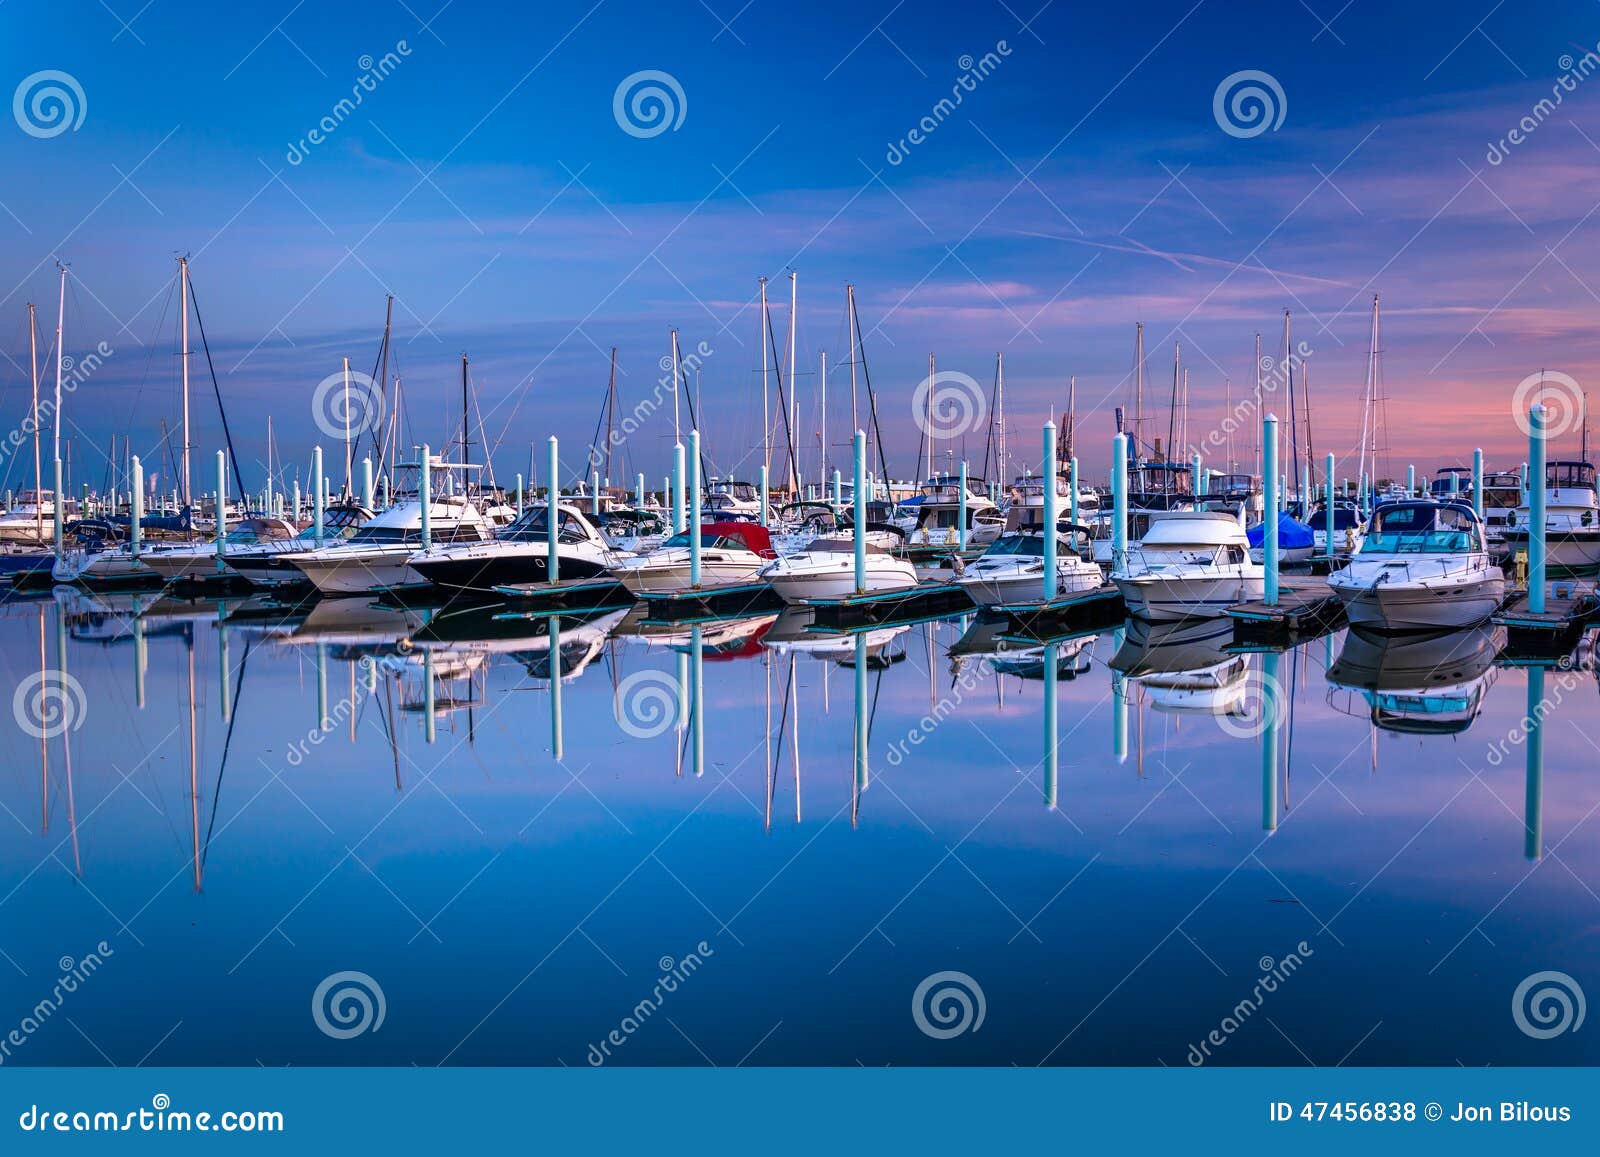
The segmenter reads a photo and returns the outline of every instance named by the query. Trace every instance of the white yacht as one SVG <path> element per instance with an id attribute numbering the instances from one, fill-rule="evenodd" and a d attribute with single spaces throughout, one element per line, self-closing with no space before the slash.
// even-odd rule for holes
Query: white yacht
<path id="1" fill-rule="evenodd" d="M 1506 587 L 1501 569 L 1490 564 L 1482 523 L 1466 503 L 1417 500 L 1383 505 L 1374 513 L 1361 550 L 1346 567 L 1329 576 L 1329 586 L 1341 597 L 1350 624 L 1389 630 L 1435 630 L 1470 627 L 1487 621 L 1503 600 Z"/>
<path id="2" fill-rule="evenodd" d="M 936 477 L 923 484 L 921 503 L 907 525 L 903 525 L 909 546 L 957 547 L 960 540 L 960 478 Z M 986 494 L 983 479 L 968 478 L 966 499 L 967 547 L 985 546 L 997 539 L 1005 528 L 1007 520 L 998 507 Z"/>
<path id="3" fill-rule="evenodd" d="M 710 588 L 736 585 L 754 580 L 761 569 L 775 557 L 767 530 L 755 523 L 736 521 L 704 523 L 701 528 L 701 588 Z M 670 593 L 686 591 L 691 587 L 691 532 L 687 530 L 668 539 L 650 553 L 619 558 L 609 572 L 633 594 Z"/>
<path id="4" fill-rule="evenodd" d="M 323 594 L 357 594 L 423 583 L 425 579 L 410 567 L 410 560 L 422 545 L 420 498 L 400 503 L 366 522 L 346 541 L 313 550 L 282 554 L 278 559 L 295 567 Z M 430 536 L 435 543 L 486 542 L 492 537 L 492 526 L 476 504 L 465 495 L 449 495 L 430 499 Z"/>
<path id="5" fill-rule="evenodd" d="M 855 549 L 852 537 L 817 538 L 803 550 L 782 555 L 761 570 L 760 574 L 787 603 L 796 603 L 811 599 L 843 598 L 858 593 L 855 569 Z M 864 592 L 878 593 L 915 587 L 919 581 L 913 564 L 886 551 L 882 547 L 866 544 L 864 555 L 865 567 L 861 588 Z"/>
<path id="6" fill-rule="evenodd" d="M 1482 482 L 1482 503 L 1485 537 L 1491 549 L 1502 547 L 1504 534 L 1523 499 L 1520 473 L 1514 472 L 1485 472 Z"/>
<path id="7" fill-rule="evenodd" d="M 298 530 L 292 523 L 277 517 L 250 517 L 241 521 L 225 537 L 221 566 L 215 542 L 185 545 L 166 549 L 148 549 L 140 554 L 143 564 L 166 581 L 199 580 L 223 574 L 238 575 L 227 563 L 228 551 L 250 550 L 277 542 L 285 547 L 295 540 Z"/>
<path id="8" fill-rule="evenodd" d="M 1590 572 L 1600 567 L 1600 503 L 1597 499 L 1594 467 L 1586 461 L 1555 461 L 1547 464 L 1544 488 L 1547 561 L 1550 568 L 1566 572 Z M 1505 548 L 1514 552 L 1528 549 L 1531 507 L 1526 498 L 1508 519 L 1501 535 Z"/>
<path id="9" fill-rule="evenodd" d="M 954 579 L 979 606 L 1016 605 L 1041 602 L 1047 597 L 1044 587 L 1044 536 L 1038 532 L 1008 532 L 997 540 L 976 560 L 958 568 Z M 1101 568 L 1080 555 L 1069 537 L 1059 537 L 1056 561 L 1056 578 L 1049 597 L 1097 589 L 1104 581 Z"/>
<path id="10" fill-rule="evenodd" d="M 548 506 L 542 504 L 525 511 L 523 517 L 489 541 L 453 542 L 418 551 L 408 559 L 409 568 L 443 591 L 454 594 L 493 595 L 498 587 L 548 582 L 549 528 Z M 574 504 L 558 503 L 556 554 L 560 579 L 586 579 L 604 575 L 619 559 L 587 516 Z"/>
<path id="11" fill-rule="evenodd" d="M 1174 511 L 1155 521 L 1137 545 L 1129 546 L 1125 566 L 1109 576 L 1123 594 L 1129 613 L 1154 622 L 1223 616 L 1231 605 L 1260 598 L 1264 592 L 1264 567 L 1250 560 L 1247 534 L 1238 517 L 1219 511 Z"/>
<path id="12" fill-rule="evenodd" d="M 0 515 L 0 543 L 33 546 L 50 545 L 54 540 L 55 495 L 53 491 L 30 490 L 22 491 L 10 510 Z M 63 521 L 78 518 L 77 500 L 68 498 L 63 507 Z"/>
<path id="13" fill-rule="evenodd" d="M 755 485 L 746 481 L 713 478 L 707 483 L 704 501 L 704 508 L 709 518 L 758 518 L 761 506 L 759 490 Z"/>
<path id="14" fill-rule="evenodd" d="M 303 572 L 286 560 L 291 555 L 317 549 L 315 526 L 307 526 L 288 538 L 261 540 L 226 552 L 225 560 L 228 570 L 250 582 L 253 586 L 268 587 L 297 584 L 306 581 Z M 371 511 L 357 505 L 335 505 L 324 510 L 322 545 L 327 546 L 347 542 L 373 515 Z"/>

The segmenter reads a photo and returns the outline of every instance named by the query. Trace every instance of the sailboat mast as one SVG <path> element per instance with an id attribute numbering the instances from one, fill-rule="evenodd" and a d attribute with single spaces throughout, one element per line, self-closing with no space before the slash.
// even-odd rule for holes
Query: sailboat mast
<path id="1" fill-rule="evenodd" d="M 821 350 L 820 355 L 819 373 L 821 444 L 821 482 L 825 490 L 830 480 L 827 411 L 827 357 L 826 350 Z"/>
<path id="2" fill-rule="evenodd" d="M 1142 436 L 1143 412 L 1143 392 L 1144 388 L 1143 373 L 1144 362 L 1143 323 L 1136 323 L 1135 398 L 1133 432 L 1134 460 L 1136 464 L 1141 456 L 1139 443 Z"/>
<path id="3" fill-rule="evenodd" d="M 189 395 L 189 305 L 190 295 L 187 256 L 179 258 L 181 290 L 181 307 L 182 423 L 182 446 L 180 480 L 183 507 L 191 506 L 191 485 L 190 462 L 191 449 Z"/>
<path id="4" fill-rule="evenodd" d="M 1258 478 L 1261 473 L 1261 444 L 1260 440 L 1261 416 L 1259 412 L 1263 408 L 1261 370 L 1261 335 L 1258 331 L 1255 335 L 1254 378 L 1254 402 L 1257 413 L 1256 419 L 1252 424 L 1254 431 L 1253 437 L 1254 455 L 1253 474 Z"/>
<path id="5" fill-rule="evenodd" d="M 34 455 L 36 544 L 43 544 L 42 478 L 42 469 L 39 430 L 38 391 L 39 384 L 36 317 L 34 303 L 28 303 L 32 397 L 31 408 Z M 60 502 L 60 496 L 56 495 L 53 501 Z"/>
<path id="6" fill-rule="evenodd" d="M 470 448 L 469 433 L 470 429 L 469 382 L 469 358 L 464 352 L 461 358 L 461 393 L 462 415 L 462 436 L 461 443 L 463 464 L 470 464 Z"/>
<path id="7" fill-rule="evenodd" d="M 1072 374 L 1069 378 L 1069 389 L 1065 436 L 1065 458 L 1070 462 L 1075 455 L 1075 410 L 1076 376 Z"/>
<path id="8" fill-rule="evenodd" d="M 936 452 L 936 439 L 933 419 L 936 411 L 936 395 L 937 385 L 935 356 L 930 353 L 928 367 L 929 388 L 925 401 L 925 422 L 927 429 L 927 471 L 924 478 L 932 479 L 935 474 Z"/>
<path id="9" fill-rule="evenodd" d="M 769 329 L 767 291 L 767 279 L 763 275 L 759 280 L 761 308 L 761 324 L 760 343 L 762 352 L 763 454 L 763 463 L 770 480 L 771 456 L 771 414 L 770 410 L 768 337 Z M 674 334 L 674 372 L 676 376 L 676 338 Z M 674 386 L 676 391 L 678 381 L 675 375 Z"/>
<path id="10" fill-rule="evenodd" d="M 852 437 L 855 430 L 859 428 L 857 393 L 857 350 L 858 336 L 856 328 L 853 284 L 847 284 L 847 309 L 850 340 L 850 355 L 851 429 Z"/>
<path id="11" fill-rule="evenodd" d="M 798 499 L 797 457 L 798 425 L 798 382 L 796 354 L 797 332 L 797 272 L 790 270 L 791 290 L 791 306 L 789 316 L 789 349 L 788 368 L 790 383 L 790 399 L 791 419 L 788 432 L 790 467 L 789 472 L 790 490 Z"/>
<path id="12" fill-rule="evenodd" d="M 1008 465 L 1004 404 L 1003 354 L 997 352 L 996 409 L 997 442 L 997 474 L 996 483 L 1002 483 L 1007 479 Z"/>
<path id="13" fill-rule="evenodd" d="M 1374 294 L 1370 328 L 1367 378 L 1363 406 L 1358 479 L 1366 474 L 1368 447 L 1371 436 L 1371 416 L 1377 369 L 1379 333 L 1379 297 Z"/>
<path id="14" fill-rule="evenodd" d="M 353 476 L 353 456 L 351 440 L 350 411 L 350 373 L 349 356 L 344 356 L 343 361 L 343 400 L 342 404 L 344 423 L 344 447 L 345 469 L 344 495 L 347 499 L 352 492 Z"/>
<path id="15" fill-rule="evenodd" d="M 67 265 L 57 262 L 60 273 L 60 286 L 58 308 L 58 323 L 56 329 L 56 358 L 54 404 L 52 419 L 53 449 L 53 459 L 59 462 L 61 458 L 60 433 L 60 420 L 62 393 L 64 304 L 67 274 Z M 56 497 L 57 502 L 62 501 L 59 493 Z"/>

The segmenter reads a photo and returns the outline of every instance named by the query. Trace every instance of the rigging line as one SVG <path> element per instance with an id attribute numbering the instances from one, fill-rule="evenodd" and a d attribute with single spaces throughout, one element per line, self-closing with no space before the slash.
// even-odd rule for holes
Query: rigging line
<path id="1" fill-rule="evenodd" d="M 778 362 L 774 333 L 769 312 L 766 319 L 767 336 L 774 363 L 772 368 L 776 380 L 778 400 L 785 436 L 785 446 L 789 460 L 791 478 L 795 481 L 798 489 L 799 479 L 798 466 L 795 457 L 793 436 L 789 420 L 789 408 L 785 396 L 782 367 Z"/>
<path id="2" fill-rule="evenodd" d="M 192 305 L 215 395 L 217 401 L 229 459 L 242 503 L 249 514 L 250 493 L 244 484 L 238 456 L 235 450 L 227 417 L 199 309 L 191 271 L 189 279 L 189 298 Z M 220 538 L 225 529 L 225 514 L 223 509 L 222 496 L 218 494 L 218 509 L 216 514 L 217 532 Z"/>
<path id="3" fill-rule="evenodd" d="M 887 466 L 882 435 L 879 423 L 875 392 L 872 386 L 864 348 L 864 340 L 859 319 L 859 311 L 852 296 L 850 306 L 855 324 L 857 350 L 852 352 L 859 362 L 866 391 L 869 408 L 869 416 L 878 452 L 880 474 L 886 486 L 890 476 Z"/>

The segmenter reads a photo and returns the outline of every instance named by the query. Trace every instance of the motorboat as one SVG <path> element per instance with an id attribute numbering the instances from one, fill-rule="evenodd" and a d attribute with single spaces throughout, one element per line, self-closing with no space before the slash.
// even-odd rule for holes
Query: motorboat
<path id="1" fill-rule="evenodd" d="M 367 521 L 348 540 L 318 549 L 284 554 L 280 560 L 295 566 L 322 594 L 356 594 L 420 584 L 427 581 L 410 567 L 410 560 L 422 546 L 422 504 L 419 498 L 400 503 Z M 435 543 L 487 542 L 492 536 L 492 526 L 473 500 L 463 493 L 430 498 L 430 540 Z"/>
<path id="2" fill-rule="evenodd" d="M 54 540 L 55 496 L 54 491 L 29 489 L 22 492 L 8 510 L 0 515 L 0 544 L 35 546 L 50 545 Z M 69 498 L 63 505 L 63 519 L 75 519 L 79 516 L 77 500 Z"/>
<path id="3" fill-rule="evenodd" d="M 907 519 L 908 525 L 902 524 L 909 546 L 957 547 L 961 540 L 961 492 L 960 479 L 939 476 L 931 479 L 923 485 L 920 503 L 914 508 L 915 514 Z M 995 502 L 988 497 L 983 479 L 969 477 L 967 481 L 966 510 L 966 543 L 968 547 L 985 546 L 996 540 L 1005 529 L 1006 519 Z"/>
<path id="4" fill-rule="evenodd" d="M 1502 547 L 1504 535 L 1523 499 L 1521 474 L 1514 472 L 1485 472 L 1482 481 L 1482 505 L 1485 537 L 1492 550 Z"/>
<path id="5" fill-rule="evenodd" d="M 288 556 L 317 549 L 319 545 L 316 526 L 311 524 L 289 538 L 258 540 L 252 544 L 226 550 L 224 559 L 227 569 L 257 587 L 275 587 L 305 583 L 306 575 L 288 560 Z M 320 546 L 328 546 L 348 542 L 373 516 L 373 512 L 359 505 L 340 504 L 328 507 L 324 512 Z"/>
<path id="6" fill-rule="evenodd" d="M 767 530 L 755 523 L 739 521 L 719 521 L 703 524 L 700 530 L 700 587 L 708 588 L 736 585 L 754 580 L 759 572 L 776 557 Z M 692 586 L 691 532 L 687 530 L 668 539 L 650 553 L 619 558 L 610 568 L 610 573 L 631 592 L 638 595 L 683 592 Z"/>
<path id="7" fill-rule="evenodd" d="M 1306 562 L 1313 556 L 1315 536 L 1312 528 L 1299 520 L 1286 510 L 1278 514 L 1279 561 L 1281 565 L 1292 565 Z M 1248 528 L 1247 533 L 1252 561 L 1264 562 L 1266 522 Z"/>
<path id="8" fill-rule="evenodd" d="M 658 509 L 629 507 L 614 507 L 603 512 L 598 521 L 598 530 L 610 548 L 620 553 L 645 553 L 659 546 L 670 534 L 670 524 L 666 513 Z"/>
<path id="9" fill-rule="evenodd" d="M 1335 499 L 1333 510 L 1332 557 L 1347 557 L 1356 554 L 1360 549 L 1364 530 L 1360 512 L 1352 501 Z M 1314 507 L 1307 521 L 1313 536 L 1314 554 L 1325 558 L 1330 556 L 1327 505 L 1325 500 Z"/>
<path id="10" fill-rule="evenodd" d="M 750 482 L 732 479 L 711 478 L 705 487 L 704 511 L 710 520 L 757 518 L 762 510 L 759 489 Z"/>
<path id="11" fill-rule="evenodd" d="M 271 543 L 289 543 L 295 540 L 299 532 L 295 525 L 282 518 L 257 516 L 242 519 L 226 536 L 220 556 L 215 542 L 178 546 L 167 549 L 157 548 L 147 550 L 140 555 L 142 563 L 166 581 L 197 580 L 225 574 L 238 575 L 226 564 L 229 551 L 246 550 Z"/>
<path id="12" fill-rule="evenodd" d="M 1361 550 L 1345 567 L 1329 576 L 1328 583 L 1341 600 L 1351 624 L 1393 631 L 1437 630 L 1471 627 L 1487 621 L 1504 599 L 1505 583 L 1501 569 L 1490 562 L 1483 526 L 1469 504 L 1413 500 L 1380 506 L 1372 516 Z"/>
<path id="13" fill-rule="evenodd" d="M 853 538 L 843 537 L 817 538 L 803 550 L 780 556 L 761 569 L 760 574 L 787 603 L 798 603 L 810 599 L 840 598 L 859 593 L 878 593 L 915 587 L 919 580 L 913 563 L 869 543 L 864 545 L 864 571 L 859 583 L 855 568 L 856 552 Z"/>
<path id="14" fill-rule="evenodd" d="M 1123 594 L 1128 610 L 1135 616 L 1156 622 L 1224 616 L 1229 606 L 1263 597 L 1265 580 L 1263 566 L 1250 560 L 1247 534 L 1238 517 L 1220 511 L 1180 511 L 1157 520 L 1137 545 L 1130 546 L 1123 567 L 1109 576 Z"/>
<path id="15" fill-rule="evenodd" d="M 493 595 L 498 587 L 549 582 L 549 506 L 542 504 L 525 511 L 524 516 L 489 541 L 448 543 L 415 552 L 407 562 L 410 569 L 447 594 Z M 605 575 L 618 558 L 593 523 L 576 505 L 558 502 L 556 528 L 557 573 L 561 579 L 586 579 Z"/>
<path id="16" fill-rule="evenodd" d="M 1044 579 L 1044 534 L 1036 532 L 1008 532 L 991 544 L 979 558 L 958 568 L 953 581 L 963 587 L 978 606 L 1038 603 L 1050 597 L 1096 589 L 1105 583 L 1101 567 L 1081 557 L 1070 537 L 1058 536 L 1055 582 L 1047 594 Z"/>
<path id="17" fill-rule="evenodd" d="M 1550 568 L 1566 573 L 1591 572 L 1600 567 L 1600 501 L 1596 500 L 1595 467 L 1586 461 L 1555 461 L 1547 464 L 1544 488 L 1546 557 Z M 1513 552 L 1528 550 L 1531 507 L 1529 500 L 1525 499 L 1508 518 L 1501 535 L 1505 548 Z"/>

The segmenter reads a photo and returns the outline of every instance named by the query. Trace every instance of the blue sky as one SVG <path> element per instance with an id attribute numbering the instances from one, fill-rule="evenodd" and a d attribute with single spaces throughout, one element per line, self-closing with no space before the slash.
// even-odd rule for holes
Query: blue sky
<path id="1" fill-rule="evenodd" d="M 844 283 L 855 283 L 892 469 L 910 475 L 919 439 L 909 400 L 930 356 L 987 386 L 1003 351 L 1014 468 L 1037 453 L 1038 427 L 1077 373 L 1081 456 L 1103 469 L 1115 405 L 1129 403 L 1135 322 L 1146 324 L 1150 409 L 1170 391 L 1173 341 L 1190 369 L 1190 441 L 1217 423 L 1228 377 L 1235 401 L 1252 375 L 1254 334 L 1275 354 L 1285 308 L 1310 348 L 1316 441 L 1344 457 L 1356 445 L 1371 294 L 1382 292 L 1390 439 L 1396 469 L 1459 459 L 1481 444 L 1502 464 L 1522 459 L 1510 401 L 1519 381 L 1542 368 L 1592 378 L 1593 249 L 1600 83 L 1580 78 L 1552 111 L 1531 111 L 1600 39 L 1597 5 L 1303 3 L 963 4 L 584 3 L 528 7 L 390 0 L 342 5 L 105 0 L 47 5 L 0 4 L 6 87 L 46 68 L 69 73 L 84 93 L 81 125 L 43 138 L 7 121 L 0 135 L 0 338 L 0 403 L 8 429 L 27 412 L 26 300 L 54 327 L 54 256 L 71 261 L 67 352 L 106 342 L 116 353 L 68 402 L 65 425 L 84 481 L 115 432 L 150 456 L 178 412 L 171 289 L 175 252 L 187 251 L 241 455 L 259 462 L 269 414 L 283 454 L 304 461 L 314 438 L 311 392 L 344 356 L 371 370 L 389 291 L 413 441 L 441 442 L 454 423 L 459 355 L 467 352 L 501 476 L 526 467 L 528 443 L 558 433 L 576 462 L 594 429 L 614 344 L 625 406 L 651 392 L 671 327 L 710 349 L 700 378 L 707 444 L 718 466 L 753 472 L 761 418 L 756 278 L 770 277 L 782 346 L 790 267 L 798 271 L 801 430 L 818 444 L 817 355 L 845 360 Z M 1269 73 L 1283 93 L 1282 124 L 1252 137 L 1225 133 L 1212 107 L 1219 82 L 1242 69 Z M 643 69 L 669 73 L 683 93 L 681 124 L 649 138 L 624 132 L 612 110 L 618 83 Z M 659 478 L 672 435 L 667 410 L 629 439 L 628 464 Z M 197 393 L 195 447 L 207 455 L 221 443 L 213 404 Z M 846 439 L 847 377 L 834 374 L 828 441 Z M 952 110 L 934 108 L 987 52 L 995 63 Z M 387 52 L 395 62 L 354 109 L 334 108 Z M 929 115 L 937 126 L 893 164 L 889 148 Z M 1488 150 L 1530 114 L 1536 126 L 1492 164 Z M 338 122 L 322 143 L 294 149 L 328 115 Z"/>

